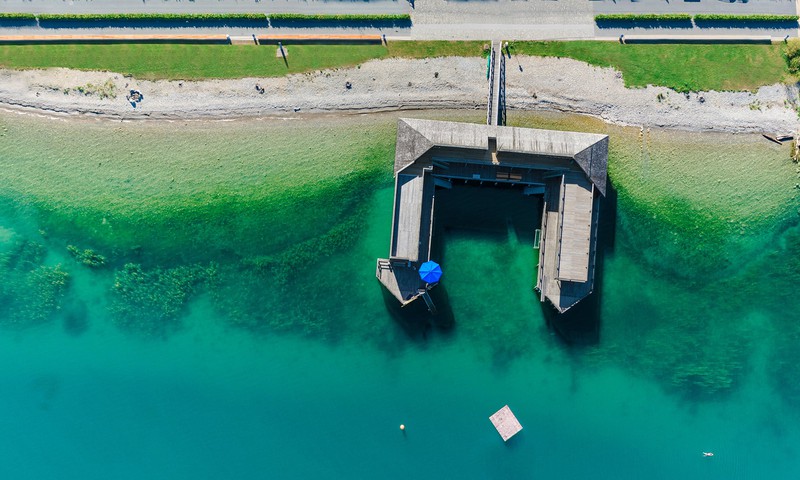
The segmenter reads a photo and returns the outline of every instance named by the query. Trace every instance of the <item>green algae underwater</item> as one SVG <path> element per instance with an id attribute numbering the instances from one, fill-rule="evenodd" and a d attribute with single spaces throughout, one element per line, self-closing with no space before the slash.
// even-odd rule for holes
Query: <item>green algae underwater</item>
<path id="1" fill-rule="evenodd" d="M 381 465 L 412 461 L 378 477 L 542 477 L 585 478 L 603 468 L 611 478 L 753 478 L 769 471 L 773 478 L 796 478 L 800 427 L 800 298 L 800 210 L 798 166 L 789 160 L 789 150 L 751 135 L 691 133 L 612 126 L 588 117 L 511 112 L 509 125 L 602 132 L 611 136 L 609 175 L 614 189 L 603 207 L 602 261 L 597 295 L 569 315 L 559 319 L 535 296 L 532 243 L 541 205 L 514 190 L 461 187 L 437 195 L 438 253 L 446 276 L 435 297 L 446 313 L 430 320 L 423 308 L 398 309 L 374 279 L 374 261 L 388 249 L 396 118 L 406 116 L 481 122 L 480 112 L 446 111 L 191 122 L 117 122 L 106 120 L 46 118 L 7 112 L 0 114 L 0 317 L 7 368 L 0 382 L 22 392 L 7 399 L 5 411 L 29 410 L 25 438 L 77 436 L 90 445 L 111 434 L 102 427 L 87 433 L 62 419 L 77 412 L 88 422 L 100 420 L 136 433 L 109 455 L 117 465 L 142 452 L 143 425 L 161 425 L 163 437 L 175 440 L 174 428 L 207 438 L 215 428 L 234 443 L 251 441 L 249 448 L 216 445 L 222 458 L 237 458 L 229 470 L 211 469 L 203 457 L 184 453 L 152 463 L 169 469 L 145 474 L 152 478 L 241 476 L 260 478 L 256 467 L 271 468 L 276 479 L 321 476 L 370 478 Z M 510 401 L 527 429 L 504 449 L 483 418 Z M 53 445 L 56 460 L 39 468 L 39 479 L 65 468 L 86 479 L 111 466 L 98 455 L 80 469 L 66 458 L 79 452 Z M 688 454 L 675 444 L 716 438 L 737 460 L 697 463 L 698 446 Z M 200 397 L 196 411 L 221 419 L 211 428 L 174 422 L 190 398 Z M 346 413 L 382 426 L 378 436 L 366 427 L 320 417 Z M 364 437 L 397 443 L 396 425 L 406 421 L 410 429 L 393 448 L 365 444 Z M 620 464 L 613 442 L 637 451 L 633 465 Z M 32 450 L 16 447 L 17 472 L 29 471 Z M 755 448 L 730 438 L 759 437 L 759 450 L 770 462 L 747 455 Z M 141 478 L 147 470 L 136 462 L 114 478 Z M 348 441 L 374 456 L 370 462 L 340 449 Z M 573 441 L 584 446 L 593 462 L 574 462 Z M 251 430 L 248 414 L 284 437 Z M 309 419 L 300 432 L 279 408 Z M 170 390 L 170 398 L 147 398 L 141 388 Z M 177 444 L 193 452 L 201 447 L 179 436 Z M 434 445 L 451 454 L 445 461 L 429 452 Z M 614 427 L 613 414 L 627 418 L 628 428 Z M 751 418 L 731 432 L 730 419 Z M 464 421 L 465 416 L 478 417 L 480 428 Z M 649 425 L 651 435 L 641 435 L 636 426 Z M 592 424 L 591 439 L 577 433 Z M 382 385 L 380 394 L 365 385 Z"/>

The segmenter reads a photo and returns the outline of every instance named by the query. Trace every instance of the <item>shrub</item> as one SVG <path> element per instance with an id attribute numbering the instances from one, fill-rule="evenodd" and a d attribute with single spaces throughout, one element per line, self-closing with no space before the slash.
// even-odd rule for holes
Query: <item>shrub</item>
<path id="1" fill-rule="evenodd" d="M 800 73 L 800 56 L 796 56 L 794 57 L 789 59 L 788 62 L 788 67 L 790 72 L 794 74 Z"/>
<path id="2" fill-rule="evenodd" d="M 680 22 L 690 22 L 692 18 L 690 14 L 599 14 L 595 16 L 595 22 Z"/>
<path id="3" fill-rule="evenodd" d="M 36 19 L 36 15 L 29 13 L 0 13 L 0 21 L 7 20 L 20 20 L 35 21 Z"/>
<path id="4" fill-rule="evenodd" d="M 787 57 L 792 58 L 800 56 L 800 38 L 793 38 L 789 39 L 786 45 L 785 50 Z"/>
<path id="5" fill-rule="evenodd" d="M 794 38 L 788 41 L 785 49 L 785 53 L 788 64 L 789 71 L 794 74 L 800 73 L 800 39 Z"/>
<path id="6" fill-rule="evenodd" d="M 292 21 L 300 22 L 304 21 L 323 22 L 410 22 L 411 18 L 409 14 L 337 14 L 333 15 L 317 14 L 276 13 L 267 15 L 271 21 Z"/>
<path id="7" fill-rule="evenodd" d="M 199 22 L 208 21 L 245 20 L 266 20 L 266 15 L 257 13 L 204 14 L 179 14 L 161 13 L 157 14 L 143 13 L 117 13 L 113 14 L 38 14 L 39 21 L 47 21 L 56 22 L 63 21 L 67 22 L 74 21 L 117 21 L 121 22 L 134 20 L 139 21 L 179 21 L 183 20 Z"/>
<path id="8" fill-rule="evenodd" d="M 738 15 L 724 14 L 698 14 L 694 16 L 695 22 L 734 22 L 738 23 L 753 22 L 775 22 L 779 23 L 788 22 L 795 22 L 799 19 L 797 15 L 783 15 L 761 14 Z"/>

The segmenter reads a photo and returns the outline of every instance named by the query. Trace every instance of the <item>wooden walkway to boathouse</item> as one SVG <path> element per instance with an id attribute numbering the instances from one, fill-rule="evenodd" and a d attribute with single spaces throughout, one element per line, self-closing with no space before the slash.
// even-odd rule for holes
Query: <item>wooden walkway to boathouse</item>
<path id="1" fill-rule="evenodd" d="M 489 92 L 487 106 L 487 125 L 497 126 L 506 124 L 505 93 L 505 57 L 502 48 L 502 41 L 492 41 L 489 62 Z"/>

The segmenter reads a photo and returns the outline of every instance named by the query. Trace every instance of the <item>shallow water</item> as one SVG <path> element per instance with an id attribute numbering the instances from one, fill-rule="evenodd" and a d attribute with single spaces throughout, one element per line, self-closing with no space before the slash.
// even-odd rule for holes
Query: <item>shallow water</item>
<path id="1" fill-rule="evenodd" d="M 793 292 L 800 279 L 797 173 L 787 151 L 753 137 L 649 131 L 608 126 L 591 119 L 549 115 L 511 115 L 512 124 L 604 131 L 611 135 L 613 199 L 604 206 L 603 259 L 598 296 L 569 317 L 555 318 L 535 295 L 532 244 L 540 203 L 510 190 L 461 188 L 438 195 L 439 254 L 446 276 L 434 295 L 443 313 L 431 321 L 419 305 L 400 312 L 374 279 L 374 261 L 388 249 L 392 194 L 391 170 L 395 114 L 211 123 L 121 123 L 47 119 L 0 114 L 0 334 L 2 471 L 9 478 L 774 478 L 796 478 L 800 473 L 799 301 Z M 487 417 L 507 403 L 523 424 L 524 431 L 504 445 Z M 480 112 L 429 112 L 409 115 L 480 121 Z"/>

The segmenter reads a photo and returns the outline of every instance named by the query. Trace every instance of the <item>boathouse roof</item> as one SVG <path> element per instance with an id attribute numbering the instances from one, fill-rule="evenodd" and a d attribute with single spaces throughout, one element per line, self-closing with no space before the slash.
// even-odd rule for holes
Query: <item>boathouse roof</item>
<path id="1" fill-rule="evenodd" d="M 602 195 L 606 195 L 608 135 L 489 125 L 405 118 L 398 121 L 396 152 L 394 170 L 396 174 L 419 160 L 436 148 L 459 149 L 473 161 L 484 159 L 485 163 L 500 163 L 508 166 L 551 169 L 560 167 L 567 168 L 577 166 L 594 185 Z M 496 155 L 483 155 L 491 149 Z"/>

